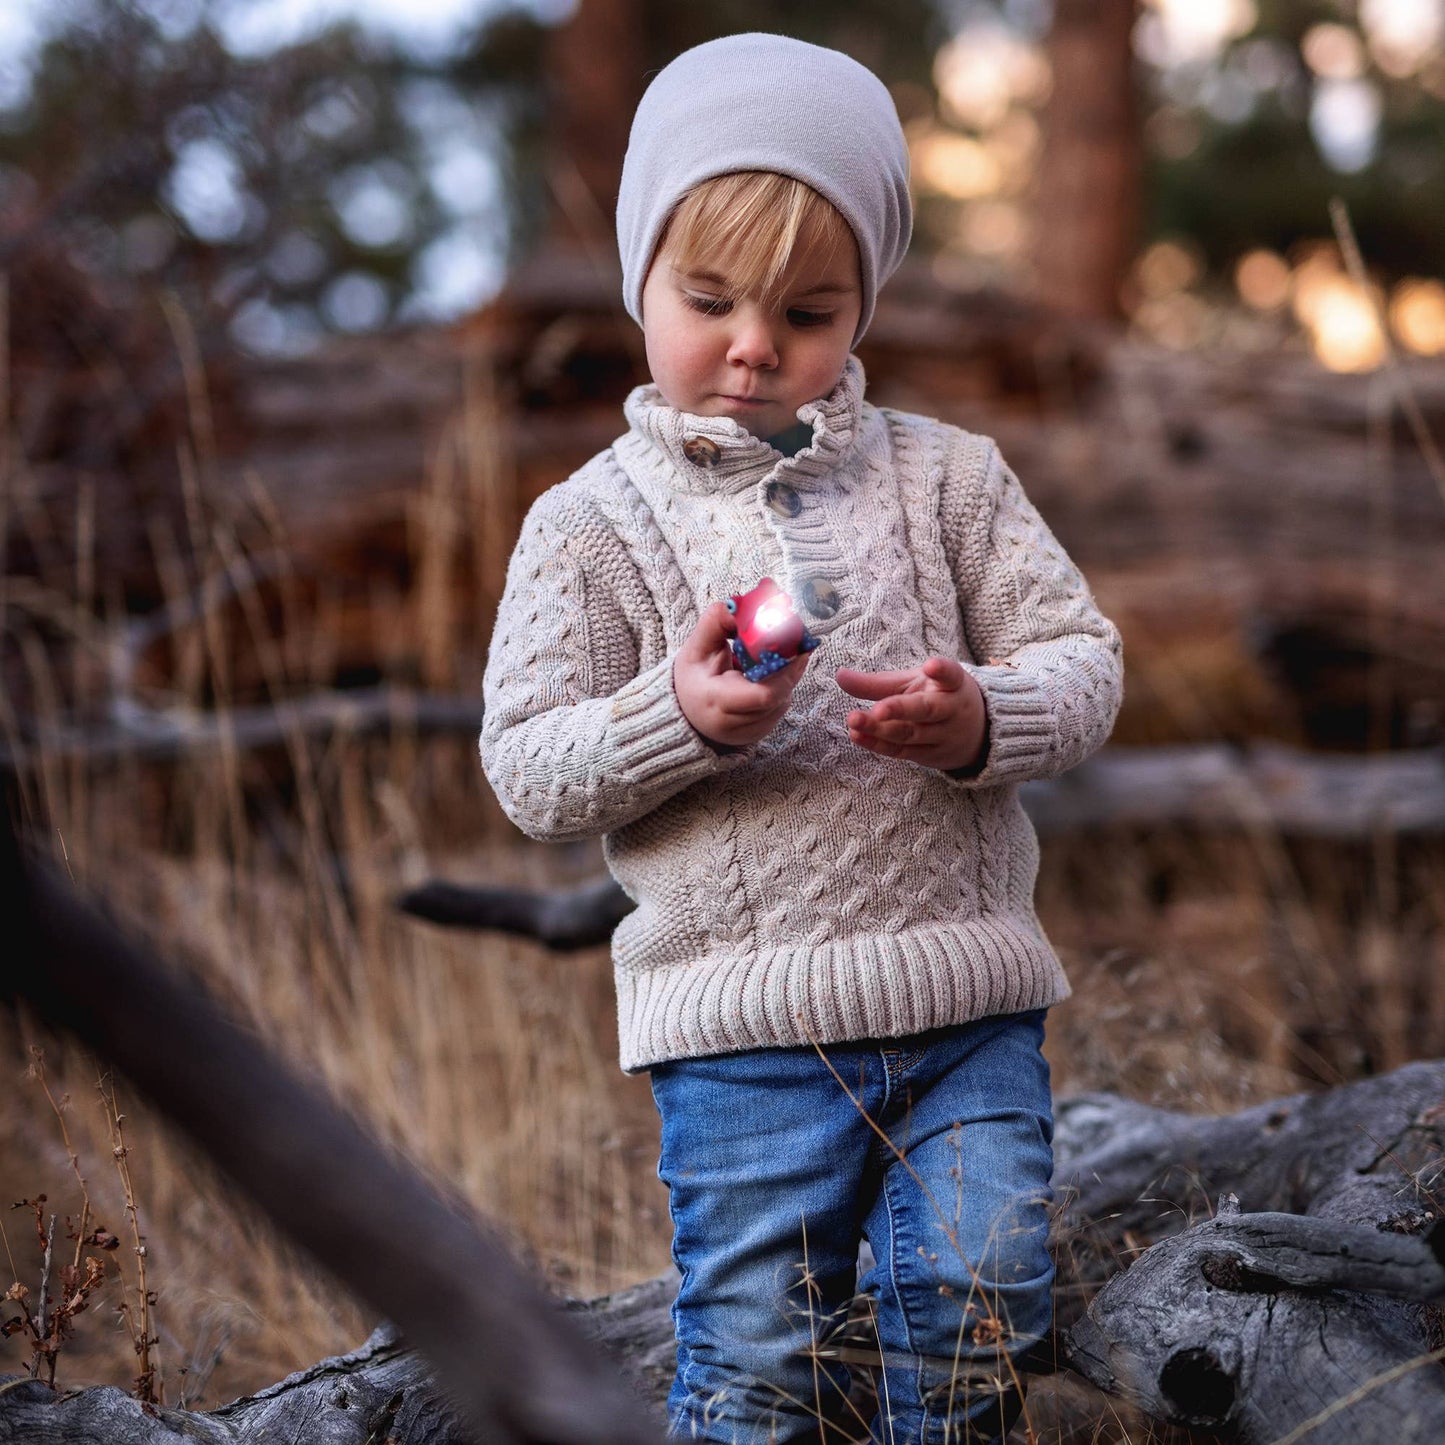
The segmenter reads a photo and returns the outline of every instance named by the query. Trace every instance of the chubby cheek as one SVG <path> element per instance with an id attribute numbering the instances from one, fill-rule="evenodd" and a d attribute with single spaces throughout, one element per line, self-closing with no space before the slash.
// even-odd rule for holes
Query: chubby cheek
<path id="1" fill-rule="evenodd" d="M 689 337 L 664 333 L 646 337 L 646 348 L 651 377 L 669 404 L 680 409 L 690 409 L 702 394 L 711 369 L 711 358 L 708 346 Z"/>
<path id="2" fill-rule="evenodd" d="M 808 345 L 803 368 L 807 374 L 805 388 L 814 397 L 826 396 L 834 389 L 841 378 L 847 362 L 850 349 L 840 328 L 836 334 L 818 337 Z M 851 336 L 851 327 L 847 334 Z"/>

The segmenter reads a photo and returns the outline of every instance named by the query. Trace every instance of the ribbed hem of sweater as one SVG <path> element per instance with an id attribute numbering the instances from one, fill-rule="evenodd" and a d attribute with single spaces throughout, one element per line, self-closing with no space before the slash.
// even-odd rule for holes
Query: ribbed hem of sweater
<path id="1" fill-rule="evenodd" d="M 1052 1006 L 1071 993 L 1061 965 L 1032 920 L 998 917 L 913 929 L 906 933 L 772 948 L 761 953 L 643 971 L 616 969 L 621 1066 L 632 1073 L 669 1059 L 861 1039 L 898 1037 L 994 1015 Z"/>

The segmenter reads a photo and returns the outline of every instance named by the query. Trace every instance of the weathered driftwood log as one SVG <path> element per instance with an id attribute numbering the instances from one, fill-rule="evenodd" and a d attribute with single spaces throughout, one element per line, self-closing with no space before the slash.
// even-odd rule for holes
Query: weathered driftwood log
<path id="1" fill-rule="evenodd" d="M 18 769 L 43 758 L 53 762 L 111 763 L 126 759 L 164 763 L 220 752 L 283 749 L 304 740 L 322 740 L 335 736 L 361 737 L 401 730 L 421 735 L 477 733 L 483 712 L 478 698 L 463 695 L 423 693 L 398 688 L 380 687 L 322 692 L 273 703 L 214 711 L 185 708 L 156 710 L 121 699 L 112 708 L 106 724 L 85 726 L 21 722 L 19 738 L 0 742 L 0 767 Z"/>
<path id="2" fill-rule="evenodd" d="M 1061 1295 L 1060 1314 L 1075 1317 L 1067 1337 L 1070 1363 L 1093 1382 L 1171 1423 L 1222 1430 L 1249 1445 L 1307 1434 L 1313 1445 L 1438 1441 L 1445 1414 L 1445 1339 L 1439 1306 L 1445 1299 L 1445 1062 L 1423 1063 L 1317 1096 L 1294 1096 L 1219 1119 L 1196 1119 L 1100 1095 L 1067 1100 L 1060 1107 L 1057 1180 L 1071 1195 L 1064 1213 L 1066 1268 L 1083 1292 L 1108 1279 L 1079 1318 L 1080 1295 Z M 1224 1199 L 1221 1215 L 1178 1232 Z M 1235 1198 L 1259 1213 L 1237 1214 Z M 1122 1275 L 1117 1266 L 1142 1250 Z"/>
<path id="3" fill-rule="evenodd" d="M 1217 744 L 1109 747 L 1060 779 L 1025 783 L 1021 797 L 1040 834 L 1113 826 L 1266 829 L 1276 834 L 1365 842 L 1381 831 L 1421 836 L 1445 833 L 1445 752 L 1427 749 L 1362 754 L 1312 753 L 1277 744 L 1259 743 L 1241 749 Z M 0 767 L 21 767 L 36 759 L 103 764 L 124 759 L 163 763 L 225 750 L 275 749 L 342 734 L 356 738 L 401 729 L 420 734 L 474 734 L 481 726 L 482 710 L 479 698 L 382 687 L 321 692 L 272 704 L 207 711 L 195 709 L 156 710 L 120 696 L 104 726 L 20 723 L 16 737 L 0 740 Z M 436 897 L 436 921 L 486 923 L 486 914 L 469 919 L 458 895 L 439 892 Z"/>
<path id="4" fill-rule="evenodd" d="M 1235 1213 L 1222 1215 L 1151 1247 L 1124 1273 L 1108 1282 L 1069 1335 L 1069 1362 L 1095 1384 L 1170 1423 L 1224 1430 L 1245 1442 L 1274 1442 L 1307 1431 L 1313 1441 L 1438 1441 L 1445 1416 L 1445 1372 L 1436 1305 L 1445 1301 L 1445 1233 L 1437 1223 L 1435 1242 L 1307 1216 Z"/>
<path id="5" fill-rule="evenodd" d="M 1007 298 L 942 291 L 920 264 L 890 282 L 863 348 L 872 398 L 995 435 L 1034 499 L 1123 629 L 1132 672 L 1121 734 L 1138 741 L 1262 734 L 1356 747 L 1385 730 L 1397 746 L 1440 738 L 1445 572 L 1438 564 L 1445 528 L 1437 481 L 1400 415 L 1391 377 L 1330 374 L 1302 355 L 1211 350 L 1176 354 L 1098 330 L 1082 331 Z M 526 503 L 617 436 L 623 395 L 643 375 L 640 337 L 619 310 L 616 283 L 588 264 L 563 272 L 554 261 L 512 278 L 508 292 L 466 327 L 336 341 L 301 359 L 248 360 L 227 352 L 207 360 L 214 430 L 198 470 L 203 516 L 263 555 L 284 539 L 289 577 L 310 600 L 285 609 L 288 634 L 310 627 L 326 632 L 333 677 L 401 674 L 427 654 L 423 627 L 399 655 L 394 628 L 378 625 L 377 578 L 408 586 L 418 567 L 418 519 L 435 500 L 451 520 L 438 530 L 449 616 L 478 620 L 461 644 L 481 656 L 486 618 Z M 99 444 L 115 401 L 81 366 L 61 388 L 45 367 L 17 367 L 12 388 L 22 441 L 10 485 L 10 571 L 42 582 L 32 610 L 12 582 L 15 619 L 39 621 L 76 570 L 75 539 L 94 532 L 96 593 L 161 608 L 173 589 L 161 583 L 156 539 L 192 535 L 176 458 L 192 441 L 182 393 L 118 449 Z M 218 628 L 236 641 L 227 685 L 238 702 L 259 702 L 273 681 L 258 664 L 247 608 L 234 598 L 219 601 Z M 1404 373 L 1437 437 L 1445 417 L 1445 370 L 1422 359 Z M 156 647 L 141 671 L 157 686 L 174 679 L 177 650 Z M 17 664 L 4 681 L 21 697 L 26 669 Z M 260 610 L 267 614 L 286 592 L 278 583 Z"/>
<path id="6" fill-rule="evenodd" d="M 21 853 L 0 805 L 0 903 L 9 936 L 0 960 L 0 1001 L 23 1000 L 49 1024 L 65 1028 L 123 1072 L 291 1237 L 387 1318 L 395 1320 L 430 1361 L 482 1441 L 506 1445 L 639 1445 L 658 1434 L 576 1326 L 537 1289 L 521 1266 L 461 1208 L 443 1198 L 316 1091 L 306 1086 L 256 1039 L 229 1021 L 193 981 L 184 981 L 145 954 L 49 870 Z M 0 1438 L 37 1439 L 13 1422 L 24 1391 L 0 1399 Z M 349 1439 L 314 1432 L 311 1417 L 302 1417 L 304 1427 L 279 1432 L 284 1438 Z M 380 1442 L 396 1431 L 369 1429 L 356 1440 Z M 57 1438 L 124 1439 L 106 1432 Z M 351 1408 L 327 1396 L 335 1414 Z"/>

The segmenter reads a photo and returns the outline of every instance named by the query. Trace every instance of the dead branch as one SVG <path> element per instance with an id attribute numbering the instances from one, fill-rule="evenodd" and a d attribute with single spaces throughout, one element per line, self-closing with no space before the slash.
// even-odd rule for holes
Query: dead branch
<path id="1" fill-rule="evenodd" d="M 0 745 L 0 768 L 20 769 L 40 755 L 56 761 L 102 764 L 129 758 L 147 762 L 168 763 L 226 748 L 247 751 L 280 748 L 298 739 L 326 738 L 339 733 L 359 738 L 402 728 L 420 735 L 474 733 L 480 729 L 482 710 L 480 698 L 383 688 L 322 692 L 265 706 L 239 707 L 216 712 L 187 709 L 158 710 L 131 703 L 118 703 L 110 725 L 90 728 L 34 723 L 23 728 L 24 740 Z"/>
<path id="2" fill-rule="evenodd" d="M 429 1358 L 482 1439 L 512 1445 L 580 1445 L 585 1442 L 637 1445 L 655 1436 L 643 1415 L 563 1314 L 544 1299 L 517 1262 L 458 1205 L 445 1200 L 219 1010 L 198 985 L 162 967 L 43 865 L 23 854 L 7 825 L 0 836 L 0 897 L 12 941 L 0 961 L 0 1000 L 22 1000 L 49 1024 L 65 1028 L 122 1071 L 289 1235 L 390 1320 Z M 0 1404 L 0 1421 L 17 1408 L 15 1391 Z M 23 1430 L 10 1439 L 37 1439 Z"/>
<path id="3" fill-rule="evenodd" d="M 536 939 L 552 949 L 569 950 L 606 942 L 618 922 L 633 909 L 633 902 L 609 876 L 567 890 L 541 891 L 504 887 L 459 885 L 442 880 L 431 880 L 398 896 L 396 908 L 413 916 L 445 926 L 467 929 L 490 929 Z"/>

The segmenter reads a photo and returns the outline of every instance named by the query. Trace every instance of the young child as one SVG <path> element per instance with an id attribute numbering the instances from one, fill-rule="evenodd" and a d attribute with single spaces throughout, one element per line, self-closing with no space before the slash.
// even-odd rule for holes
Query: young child
<path id="1" fill-rule="evenodd" d="M 853 1294 L 862 1238 L 875 1260 L 863 1280 L 883 1361 L 873 1439 L 901 1444 L 1001 1438 L 1020 1406 L 1016 1361 L 1050 1326 L 1051 1109 L 1042 1017 L 1069 989 L 1033 911 L 1037 842 L 1016 796 L 1019 782 L 1060 774 L 1104 742 L 1121 694 L 1119 638 L 989 440 L 924 417 L 871 407 L 852 347 L 868 325 L 878 288 L 900 263 L 911 231 L 905 141 L 885 87 L 843 54 L 773 35 L 739 35 L 691 49 L 657 74 L 636 112 L 617 208 L 626 307 L 643 328 L 653 382 L 628 396 L 625 435 L 532 507 L 512 559 L 487 669 L 482 750 L 488 778 L 511 818 L 538 839 L 603 838 L 609 866 L 637 905 L 613 938 L 622 1067 L 651 1071 L 682 1281 L 675 1309 L 679 1371 L 668 1403 L 674 1434 L 712 1441 L 843 1440 L 868 1434 L 847 1401 L 848 1373 L 822 1345 Z M 733 669 L 725 598 L 775 579 L 822 646 L 759 683 Z"/>

